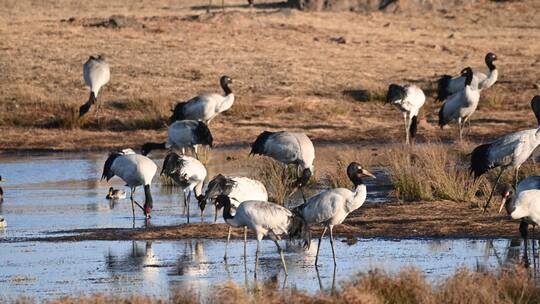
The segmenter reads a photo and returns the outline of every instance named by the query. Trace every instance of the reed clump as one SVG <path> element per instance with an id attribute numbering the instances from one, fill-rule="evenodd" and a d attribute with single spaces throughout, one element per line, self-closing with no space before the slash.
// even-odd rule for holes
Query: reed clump
<path id="1" fill-rule="evenodd" d="M 476 193 L 478 188 L 484 181 L 475 182 L 470 174 L 468 167 L 468 163 L 463 159 L 467 157 L 458 151 L 441 144 L 430 144 L 432 143 L 403 148 L 398 148 L 392 149 L 387 153 L 386 162 L 395 190 L 396 196 L 400 199 L 406 201 L 411 201 L 441 199 L 447 200 L 469 202 L 477 202 L 477 198 Z"/>

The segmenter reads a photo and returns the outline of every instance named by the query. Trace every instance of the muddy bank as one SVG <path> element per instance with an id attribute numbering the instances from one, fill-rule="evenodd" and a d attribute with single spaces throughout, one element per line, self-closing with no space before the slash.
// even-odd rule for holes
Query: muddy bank
<path id="1" fill-rule="evenodd" d="M 493 209 L 483 214 L 478 208 L 471 208 L 465 203 L 459 203 L 448 201 L 426 202 L 405 204 L 397 203 L 367 205 L 351 214 L 344 224 L 335 227 L 334 231 L 337 236 L 344 237 L 352 236 L 356 237 L 417 238 L 431 237 L 440 238 L 500 238 L 519 237 L 518 222 L 512 221 L 504 214 L 499 214 Z M 170 226 L 153 227 L 150 222 L 147 228 L 128 229 L 109 228 L 68 230 L 53 232 L 48 236 L 28 239 L 8 239 L 3 241 L 49 241 L 53 242 L 68 241 L 103 240 L 166 240 L 196 238 L 202 238 L 223 239 L 227 237 L 227 225 L 222 223 L 218 224 L 205 222 Z M 233 229 L 232 238 L 243 238 L 242 229 Z M 313 232 L 314 236 L 318 236 L 323 230 L 319 227 L 314 227 Z M 250 233 L 249 237 L 254 238 Z"/>

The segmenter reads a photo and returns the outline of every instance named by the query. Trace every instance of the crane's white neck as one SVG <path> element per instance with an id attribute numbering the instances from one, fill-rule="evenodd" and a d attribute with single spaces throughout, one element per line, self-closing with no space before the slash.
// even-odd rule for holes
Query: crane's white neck
<path id="1" fill-rule="evenodd" d="M 231 108 L 234 103 L 235 99 L 235 97 L 233 93 L 226 95 L 217 107 L 218 112 L 220 113 L 226 111 Z"/>
<path id="2" fill-rule="evenodd" d="M 357 209 L 362 206 L 366 199 L 367 195 L 367 188 L 365 184 L 362 183 L 357 185 L 353 193 L 352 207 L 352 211 L 351 209 L 350 212 Z"/>

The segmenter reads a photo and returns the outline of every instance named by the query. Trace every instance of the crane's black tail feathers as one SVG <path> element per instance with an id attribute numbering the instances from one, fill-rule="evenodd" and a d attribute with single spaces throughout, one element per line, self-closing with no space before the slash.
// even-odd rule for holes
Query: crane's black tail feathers
<path id="1" fill-rule="evenodd" d="M 234 180 L 225 176 L 221 174 L 218 174 L 209 182 L 205 194 L 206 199 L 214 199 L 220 195 L 225 195 L 229 196 L 233 188 L 237 184 Z"/>
<path id="2" fill-rule="evenodd" d="M 106 181 L 108 181 L 115 175 L 111 168 L 115 160 L 118 156 L 122 155 L 124 154 L 120 151 L 115 151 L 110 153 L 106 161 L 105 162 L 101 180 L 106 179 Z"/>
<path id="3" fill-rule="evenodd" d="M 177 184 L 182 187 L 187 187 L 189 184 L 186 175 L 182 173 L 182 169 L 186 166 L 186 162 L 181 156 L 176 153 L 171 151 L 167 155 L 164 161 L 162 170 L 160 175 L 164 175 L 170 178 Z"/>
<path id="4" fill-rule="evenodd" d="M 443 104 L 440 110 L 438 116 L 439 114 L 439 119 L 438 124 L 441 129 L 442 129 L 447 123 L 444 116 L 444 108 L 445 104 Z"/>
<path id="5" fill-rule="evenodd" d="M 258 155 L 256 154 L 262 155 L 266 152 L 265 151 L 264 147 L 266 142 L 270 136 L 274 134 L 274 132 L 265 131 L 261 133 L 251 145 L 251 150 L 250 155 Z"/>
<path id="6" fill-rule="evenodd" d="M 443 75 L 438 81 L 437 96 L 435 100 L 436 101 L 442 101 L 446 100 L 449 96 L 448 88 L 451 80 L 453 76 L 447 75 Z"/>
<path id="7" fill-rule="evenodd" d="M 418 123 L 417 121 L 417 117 L 416 115 L 412 117 L 411 124 L 409 129 L 409 133 L 412 138 L 414 138 L 416 136 Z"/>
<path id="8" fill-rule="evenodd" d="M 531 106 L 537 120 L 539 127 L 540 125 L 540 95 L 535 95 L 531 101 Z"/>
<path id="9" fill-rule="evenodd" d="M 390 84 L 388 91 L 386 96 L 385 103 L 393 103 L 406 97 L 406 91 L 404 87 L 396 84 Z"/>
<path id="10" fill-rule="evenodd" d="M 208 127 L 204 122 L 200 121 L 199 121 L 197 126 L 195 130 L 195 134 L 197 141 L 196 139 L 197 144 L 208 145 L 208 146 L 213 147 L 213 138 L 209 128 Z"/>
<path id="11" fill-rule="evenodd" d="M 91 107 L 96 101 L 97 100 L 95 95 L 94 92 L 91 92 L 90 95 L 89 100 L 79 108 L 79 117 L 81 117 L 87 113 Z"/>
<path id="12" fill-rule="evenodd" d="M 489 160 L 489 154 L 490 144 L 484 144 L 477 147 L 472 151 L 471 155 L 471 159 L 470 170 L 471 174 L 474 174 L 474 178 L 475 180 L 482 175 L 488 171 L 493 168 L 492 164 Z"/>
<path id="13" fill-rule="evenodd" d="M 312 236 L 311 235 L 310 227 L 304 219 L 299 213 L 293 211 L 293 215 L 291 224 L 288 233 L 289 237 L 291 240 L 295 239 L 299 239 L 303 240 L 303 247 L 307 249 L 310 247 L 311 241 Z"/>
<path id="14" fill-rule="evenodd" d="M 169 119 L 169 120 L 171 124 L 176 121 L 181 120 L 185 120 L 185 108 L 187 104 L 187 102 L 178 102 L 175 107 L 172 111 L 173 113 Z"/>

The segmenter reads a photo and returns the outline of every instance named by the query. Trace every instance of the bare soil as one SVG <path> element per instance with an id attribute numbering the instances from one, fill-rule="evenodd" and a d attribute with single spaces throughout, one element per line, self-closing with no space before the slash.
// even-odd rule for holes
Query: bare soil
<path id="1" fill-rule="evenodd" d="M 335 227 L 334 231 L 337 236 L 350 237 L 420 238 L 426 237 L 449 238 L 487 238 L 520 237 L 518 229 L 519 223 L 510 219 L 504 214 L 499 214 L 493 209 L 485 213 L 476 208 L 471 208 L 465 204 L 448 201 L 433 202 L 373 204 L 367 204 L 351 214 L 344 223 Z M 69 236 L 58 236 L 54 235 L 24 240 L 43 241 L 71 241 L 94 240 L 179 239 L 198 237 L 202 238 L 225 239 L 227 235 L 227 224 L 203 223 L 182 224 L 181 225 L 153 227 L 150 223 L 147 228 L 131 229 L 108 228 L 104 229 L 83 229 L 58 232 Z M 243 229 L 233 229 L 232 238 L 243 238 Z M 313 236 L 318 236 L 322 231 L 322 227 L 313 227 Z M 250 234 L 250 238 L 255 237 Z"/>

